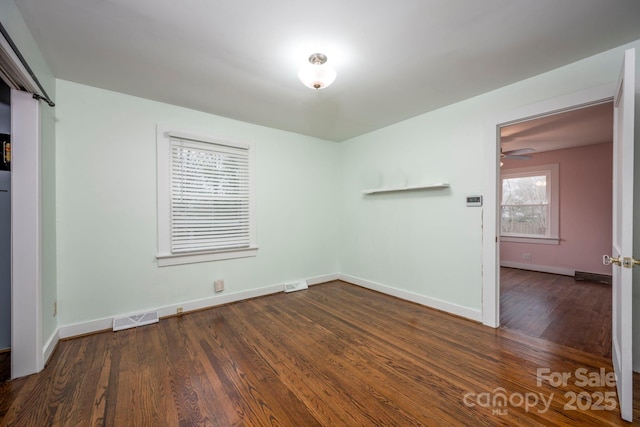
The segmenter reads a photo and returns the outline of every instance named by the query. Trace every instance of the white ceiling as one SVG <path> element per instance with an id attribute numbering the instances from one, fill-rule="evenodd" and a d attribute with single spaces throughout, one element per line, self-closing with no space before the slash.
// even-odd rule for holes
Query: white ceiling
<path id="1" fill-rule="evenodd" d="M 560 113 L 522 122 L 501 128 L 501 147 L 503 152 L 528 148 L 532 148 L 537 152 L 551 151 L 561 149 L 574 148 L 580 146 L 612 142 L 613 138 L 613 101 Z"/>
<path id="2" fill-rule="evenodd" d="M 302 0 L 16 0 L 18 7 L 56 77 L 254 123 L 336 141 L 344 140 L 558 67 L 640 38 L 640 0 L 326 0 L 314 2 Z M 297 70 L 316 50 L 326 54 L 339 75 L 332 86 L 317 92 L 303 86 L 297 79 Z"/>

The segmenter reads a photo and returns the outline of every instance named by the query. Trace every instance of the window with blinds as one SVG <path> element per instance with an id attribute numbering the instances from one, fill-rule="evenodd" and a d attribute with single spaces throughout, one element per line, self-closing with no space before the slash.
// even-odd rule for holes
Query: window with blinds
<path id="1" fill-rule="evenodd" d="M 158 137 L 159 229 L 159 266 L 256 255 L 255 232 L 251 145 L 214 139 L 194 137 L 175 132 L 165 132 Z"/>
<path id="2" fill-rule="evenodd" d="M 171 252 L 176 253 L 224 250 L 238 248 L 246 248 L 250 247 L 249 216 L 249 167 L 248 150 L 207 143 L 195 142 L 171 137 L 172 164 L 171 177 Z"/>

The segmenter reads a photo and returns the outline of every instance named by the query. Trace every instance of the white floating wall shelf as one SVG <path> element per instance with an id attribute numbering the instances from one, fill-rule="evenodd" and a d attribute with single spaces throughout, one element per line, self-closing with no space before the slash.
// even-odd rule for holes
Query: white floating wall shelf
<path id="1" fill-rule="evenodd" d="M 397 192 L 407 191 L 426 190 L 442 189 L 449 188 L 451 184 L 445 183 L 435 183 L 437 184 L 411 186 L 397 187 L 384 188 L 372 189 L 363 190 L 363 194 L 368 195 L 384 193 Z"/>

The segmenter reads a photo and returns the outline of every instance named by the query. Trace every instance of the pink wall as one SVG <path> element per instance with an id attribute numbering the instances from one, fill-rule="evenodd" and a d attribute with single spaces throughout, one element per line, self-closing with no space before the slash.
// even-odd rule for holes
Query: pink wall
<path id="1" fill-rule="evenodd" d="M 501 261 L 534 266 L 548 267 L 603 274 L 611 274 L 611 267 L 602 265 L 602 255 L 611 253 L 612 213 L 612 143 L 587 146 L 534 154 L 532 159 L 526 161 L 509 159 L 505 159 L 502 170 L 554 163 L 559 163 L 560 206 L 559 211 L 560 222 L 559 227 L 560 245 L 549 245 L 507 242 L 501 242 Z M 523 260 L 524 253 L 532 255 L 530 260 Z"/>

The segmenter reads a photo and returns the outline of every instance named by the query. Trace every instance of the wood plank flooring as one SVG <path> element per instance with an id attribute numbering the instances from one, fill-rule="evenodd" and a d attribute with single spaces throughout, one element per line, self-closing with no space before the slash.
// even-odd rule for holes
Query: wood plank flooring
<path id="1" fill-rule="evenodd" d="M 570 409 L 571 393 L 588 397 L 615 390 L 614 386 L 576 385 L 575 371 L 582 367 L 588 372 L 612 371 L 609 360 L 585 352 L 502 329 L 496 329 L 341 282 L 332 282 L 289 294 L 282 293 L 161 320 L 158 324 L 117 332 L 107 332 L 61 342 L 44 372 L 0 385 L 0 426 L 301 426 L 520 425 L 629 425 L 620 420 L 618 410 Z M 554 386 L 548 381 L 537 382 L 537 368 L 573 375 L 565 385 Z M 640 418 L 640 390 L 636 387 L 634 414 Z M 540 401 L 534 406 L 533 397 L 548 399 L 548 407 Z M 508 398 L 505 405 L 497 398 L 501 393 Z M 525 409 L 524 399 L 530 400 L 531 406 Z"/>
<path id="2" fill-rule="evenodd" d="M 0 353 L 0 383 L 1 383 L 10 379 L 11 363 L 11 351 L 4 351 Z"/>
<path id="3" fill-rule="evenodd" d="M 612 300 L 611 285 L 586 281 L 576 281 L 573 277 L 530 271 L 507 268 L 501 268 L 501 290 L 500 294 L 501 326 L 521 332 L 528 335 L 578 349 L 607 358 L 611 358 Z"/>

